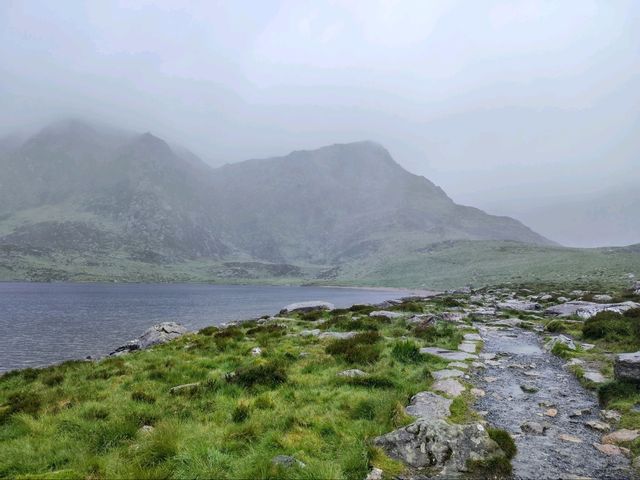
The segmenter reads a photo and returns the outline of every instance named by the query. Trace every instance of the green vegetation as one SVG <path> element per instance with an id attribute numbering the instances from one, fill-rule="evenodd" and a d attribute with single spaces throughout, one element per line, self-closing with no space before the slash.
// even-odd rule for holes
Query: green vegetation
<path id="1" fill-rule="evenodd" d="M 488 428 L 487 431 L 489 437 L 497 443 L 503 451 L 508 459 L 510 460 L 514 458 L 517 452 L 517 448 L 515 443 L 512 437 L 507 431 L 499 429 L 493 428 Z"/>
<path id="2" fill-rule="evenodd" d="M 401 473 L 404 467 L 371 446 L 370 439 L 412 422 L 403 411 L 410 397 L 431 385 L 430 369 L 442 368 L 446 363 L 429 355 L 419 355 L 417 348 L 426 342 L 412 334 L 402 319 L 358 323 L 353 317 L 368 309 L 360 307 L 322 315 L 339 330 L 348 325 L 361 325 L 360 334 L 348 339 L 333 340 L 295 335 L 309 326 L 309 315 L 295 315 L 290 319 L 278 319 L 277 324 L 251 322 L 227 329 L 207 328 L 156 348 L 94 362 L 71 362 L 40 370 L 29 369 L 0 376 L 0 477 L 50 478 L 257 478 L 364 478 L 373 465 L 382 469 L 388 477 Z M 459 331 L 440 324 L 428 343 L 446 347 L 458 339 Z M 306 468 L 280 468 L 270 461 L 277 455 L 291 455 L 306 464 Z M 336 374 L 348 368 L 362 368 L 368 375 L 344 378 Z M 254 357 L 249 353 L 258 345 L 264 354 Z M 461 407 L 465 416 L 470 414 L 466 403 Z M 409 338 L 401 341 L 394 338 L 400 334 Z"/>

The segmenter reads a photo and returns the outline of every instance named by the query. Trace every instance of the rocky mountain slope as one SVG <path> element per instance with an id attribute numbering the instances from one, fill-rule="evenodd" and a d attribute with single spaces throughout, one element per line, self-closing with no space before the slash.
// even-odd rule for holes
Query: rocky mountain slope
<path id="1" fill-rule="evenodd" d="M 0 247 L 6 258 L 10 251 L 12 257 L 70 255 L 76 264 L 105 255 L 113 259 L 164 265 L 201 259 L 304 265 L 333 266 L 376 255 L 394 242 L 428 244 L 450 240 L 508 240 L 540 245 L 552 243 L 511 218 L 490 216 L 479 210 L 455 204 L 441 189 L 423 177 L 413 175 L 399 166 L 382 146 L 369 142 L 327 146 L 316 150 L 295 152 L 283 157 L 248 161 L 213 169 L 183 148 L 171 148 L 165 141 L 148 133 L 140 135 L 76 121 L 65 121 L 50 125 L 22 142 L 4 142 L 0 154 Z M 10 262 L 3 260 L 3 265 L 11 270 Z"/>

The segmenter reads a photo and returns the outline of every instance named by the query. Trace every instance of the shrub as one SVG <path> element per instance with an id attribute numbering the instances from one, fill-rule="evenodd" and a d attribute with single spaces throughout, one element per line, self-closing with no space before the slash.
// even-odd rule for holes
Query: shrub
<path id="1" fill-rule="evenodd" d="M 492 457 L 482 460 L 468 460 L 467 465 L 471 478 L 490 479 L 506 479 L 511 477 L 512 473 L 512 466 L 509 460 L 504 457 Z"/>
<path id="2" fill-rule="evenodd" d="M 565 323 L 559 320 L 552 320 L 546 324 L 545 329 L 547 331 L 553 333 L 562 333 L 566 332 L 567 328 Z"/>
<path id="3" fill-rule="evenodd" d="M 368 317 L 353 319 L 346 316 L 337 316 L 322 324 L 321 328 L 324 330 L 331 329 L 341 331 L 355 331 L 359 330 L 370 331 L 374 331 L 378 330 L 378 318 L 374 319 Z"/>
<path id="4" fill-rule="evenodd" d="M 391 310 L 398 311 L 412 312 L 416 312 L 423 313 L 423 307 L 420 303 L 413 301 L 408 301 L 392 307 Z"/>
<path id="5" fill-rule="evenodd" d="M 280 367 L 270 363 L 246 367 L 237 369 L 233 375 L 227 377 L 228 381 L 250 388 L 256 385 L 268 386 L 273 388 L 286 382 L 287 378 L 286 372 Z"/>
<path id="6" fill-rule="evenodd" d="M 309 321 L 316 321 L 320 319 L 324 316 L 324 310 L 314 310 L 309 312 L 301 314 L 300 313 L 300 317 L 302 320 Z"/>
<path id="7" fill-rule="evenodd" d="M 367 315 L 372 312 L 376 310 L 377 308 L 371 305 L 369 305 L 355 304 L 348 309 L 352 312 L 359 313 L 365 315 Z"/>
<path id="8" fill-rule="evenodd" d="M 487 432 L 490 438 L 496 442 L 503 451 L 508 459 L 510 460 L 514 458 L 517 452 L 517 447 L 513 439 L 510 434 L 506 431 L 501 429 L 492 428 L 488 428 Z"/>
<path id="9" fill-rule="evenodd" d="M 358 363 L 367 364 L 374 363 L 379 359 L 380 353 L 380 349 L 376 344 L 380 339 L 378 332 L 365 332 L 357 335 L 351 338 L 334 340 L 327 346 L 325 350 L 328 354 L 339 357 L 350 363 Z"/>
<path id="10" fill-rule="evenodd" d="M 355 404 L 351 412 L 351 417 L 355 419 L 374 420 L 376 412 L 375 407 L 375 403 L 369 399 L 365 399 L 361 400 Z"/>
<path id="11" fill-rule="evenodd" d="M 239 339 L 244 337 L 243 333 L 238 327 L 232 326 L 218 331 L 213 335 L 217 339 Z"/>
<path id="12" fill-rule="evenodd" d="M 392 357 L 401 362 L 406 363 L 417 363 L 423 361 L 422 355 L 420 353 L 419 348 L 414 342 L 406 340 L 408 341 L 397 342 L 393 347 L 391 353 Z"/>
<path id="13" fill-rule="evenodd" d="M 551 353 L 563 359 L 567 360 L 573 357 L 575 352 L 569 348 L 565 343 L 557 342 L 551 350 Z"/>
<path id="14" fill-rule="evenodd" d="M 198 331 L 198 334 L 206 336 L 210 336 L 214 334 L 219 331 L 219 328 L 215 326 L 208 326 Z"/>
<path id="15" fill-rule="evenodd" d="M 231 416 L 233 423 L 240 423 L 244 421 L 249 418 L 250 412 L 250 407 L 244 402 L 239 402 L 233 410 Z"/>
<path id="16" fill-rule="evenodd" d="M 600 385 L 598 388 L 598 398 L 601 405 L 606 406 L 611 402 L 620 399 L 624 399 L 640 393 L 640 385 L 633 382 L 621 381 L 613 381 Z"/>
<path id="17" fill-rule="evenodd" d="M 268 325 L 261 325 L 251 328 L 247 330 L 246 334 L 252 336 L 263 334 L 271 336 L 281 336 L 285 334 L 286 328 L 280 325 L 274 324 L 270 324 Z"/>
<path id="18" fill-rule="evenodd" d="M 26 391 L 20 391 L 14 393 L 9 396 L 6 402 L 7 409 L 6 413 L 10 415 L 14 413 L 24 413 L 33 415 L 37 414 L 40 409 L 42 401 L 40 395 L 34 392 Z"/>
<path id="19" fill-rule="evenodd" d="M 459 329 L 452 323 L 440 321 L 430 324 L 419 324 L 414 329 L 414 335 L 430 343 L 446 343 L 458 345 L 462 341 L 463 336 Z"/>
<path id="20" fill-rule="evenodd" d="M 613 312 L 603 311 L 585 321 L 583 328 L 583 337 L 590 339 L 604 339 L 608 341 L 622 341 L 627 340 L 633 335 L 634 331 L 633 326 L 628 317 L 626 319 L 623 315 Z"/>
<path id="21" fill-rule="evenodd" d="M 133 401 L 152 404 L 156 402 L 156 398 L 152 395 L 140 390 L 136 390 L 131 393 L 131 398 Z"/>
<path id="22" fill-rule="evenodd" d="M 358 386 L 372 388 L 395 388 L 396 386 L 395 382 L 387 377 L 383 376 L 373 375 L 366 376 L 354 377 L 347 378 L 343 378 L 339 380 L 342 384 L 346 384 L 354 386 Z"/>
<path id="23" fill-rule="evenodd" d="M 56 372 L 51 372 L 42 378 L 42 383 L 46 385 L 47 386 L 52 387 L 61 384 L 64 380 L 64 376 L 62 373 Z"/>

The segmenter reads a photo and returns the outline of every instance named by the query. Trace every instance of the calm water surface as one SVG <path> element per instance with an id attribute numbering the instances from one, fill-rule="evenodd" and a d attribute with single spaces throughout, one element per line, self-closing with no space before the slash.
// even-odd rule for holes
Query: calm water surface
<path id="1" fill-rule="evenodd" d="M 177 321 L 192 330 L 233 320 L 247 319 L 278 312 L 284 305 L 298 301 L 317 300 L 329 301 L 339 307 L 345 307 L 357 303 L 378 303 L 388 299 L 406 296 L 410 292 L 337 288 L 272 286 L 235 286 L 192 284 L 68 284 L 0 283 L 0 371 L 45 365 L 70 359 L 76 359 L 105 354 L 139 335 L 151 325 L 164 321 Z"/>

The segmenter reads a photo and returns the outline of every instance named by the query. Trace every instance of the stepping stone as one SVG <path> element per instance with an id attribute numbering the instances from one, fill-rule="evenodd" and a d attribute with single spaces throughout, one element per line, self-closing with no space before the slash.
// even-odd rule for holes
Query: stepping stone
<path id="1" fill-rule="evenodd" d="M 562 434 L 558 436 L 560 440 L 573 443 L 582 443 L 581 439 L 575 436 L 567 434 Z"/>
<path id="2" fill-rule="evenodd" d="M 463 372 L 459 370 L 449 369 L 445 369 L 433 372 L 432 371 L 432 376 L 437 380 L 441 380 L 449 378 L 455 378 L 463 376 L 464 374 Z"/>
<path id="3" fill-rule="evenodd" d="M 545 416 L 552 417 L 556 417 L 558 413 L 558 410 L 554 408 L 548 408 L 544 413 Z"/>
<path id="4" fill-rule="evenodd" d="M 405 408 L 405 412 L 409 415 L 418 418 L 429 418 L 446 419 L 450 414 L 450 406 L 453 401 L 432 392 L 424 391 L 418 393 L 412 397 L 409 405 Z"/>
<path id="5" fill-rule="evenodd" d="M 479 334 L 475 333 L 466 333 L 468 334 L 464 334 L 463 338 L 467 341 L 482 341 L 482 337 Z"/>
<path id="6" fill-rule="evenodd" d="M 527 421 L 520 426 L 520 428 L 524 433 L 528 433 L 536 435 L 544 435 L 545 431 L 546 431 L 547 427 L 537 422 Z"/>
<path id="7" fill-rule="evenodd" d="M 498 380 L 498 378 L 496 377 L 489 376 L 485 376 L 484 379 L 487 383 L 492 383 Z"/>
<path id="8" fill-rule="evenodd" d="M 620 421 L 621 417 L 620 413 L 614 410 L 600 410 L 600 415 L 603 420 L 616 422 Z"/>
<path id="9" fill-rule="evenodd" d="M 629 442 L 633 441 L 640 436 L 640 430 L 621 429 L 604 436 L 602 439 L 602 444 L 616 444 L 625 442 Z"/>
<path id="10" fill-rule="evenodd" d="M 445 360 L 454 361 L 464 361 L 470 359 L 476 359 L 477 355 L 472 354 L 460 351 L 453 351 L 441 348 L 435 347 L 424 347 L 420 349 L 420 354 L 430 354 L 436 356 Z"/>
<path id="11" fill-rule="evenodd" d="M 484 360 L 493 360 L 496 358 L 496 354 L 494 353 L 480 353 L 480 358 Z"/>
<path id="12" fill-rule="evenodd" d="M 467 363 L 461 362 L 452 362 L 448 364 L 448 367 L 458 368 L 459 369 L 466 370 L 470 367 L 469 366 Z"/>
<path id="13" fill-rule="evenodd" d="M 593 443 L 593 446 L 602 453 L 606 455 L 613 456 L 619 456 L 623 455 L 627 456 L 630 454 L 630 450 L 626 448 L 614 445 L 608 444 L 603 444 Z"/>
<path id="14" fill-rule="evenodd" d="M 600 372 L 592 371 L 585 371 L 583 377 L 587 380 L 597 384 L 605 383 L 607 380 Z"/>
<path id="15" fill-rule="evenodd" d="M 464 352 L 471 353 L 475 353 L 477 349 L 477 344 L 472 342 L 462 342 L 458 347 L 458 349 Z"/>
<path id="16" fill-rule="evenodd" d="M 456 380 L 451 378 L 449 379 L 439 380 L 432 385 L 432 389 L 436 391 L 440 392 L 453 397 L 457 397 L 465 391 L 465 387 Z"/>
<path id="17" fill-rule="evenodd" d="M 582 409 L 577 409 L 575 410 L 571 413 L 569 415 L 570 418 L 580 417 L 584 415 L 588 414 L 592 411 L 590 409 L 586 408 Z"/>
<path id="18" fill-rule="evenodd" d="M 485 391 L 481 389 L 477 388 L 472 388 L 470 391 L 472 395 L 473 395 L 476 397 L 484 397 L 485 395 Z"/>

